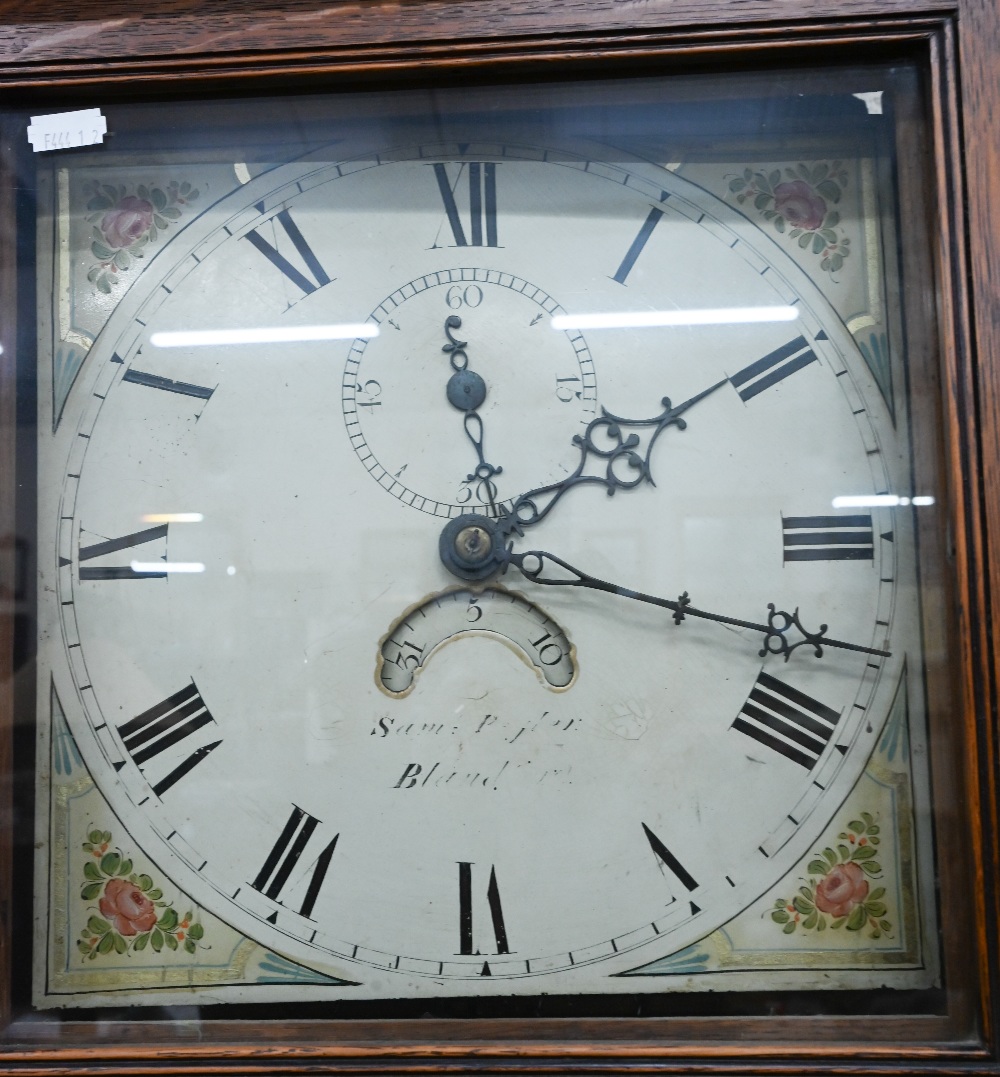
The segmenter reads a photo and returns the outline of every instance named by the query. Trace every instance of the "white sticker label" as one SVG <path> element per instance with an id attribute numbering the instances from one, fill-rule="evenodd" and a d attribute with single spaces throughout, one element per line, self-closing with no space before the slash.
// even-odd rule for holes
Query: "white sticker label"
<path id="1" fill-rule="evenodd" d="M 33 117 L 27 129 L 27 137 L 35 152 L 67 149 L 102 143 L 107 130 L 107 122 L 99 108 L 81 110 Z"/>
<path id="2" fill-rule="evenodd" d="M 852 95 L 865 103 L 868 113 L 874 115 L 881 115 L 883 112 L 882 100 L 883 96 L 883 91 L 872 91 L 866 92 L 856 93 Z"/>

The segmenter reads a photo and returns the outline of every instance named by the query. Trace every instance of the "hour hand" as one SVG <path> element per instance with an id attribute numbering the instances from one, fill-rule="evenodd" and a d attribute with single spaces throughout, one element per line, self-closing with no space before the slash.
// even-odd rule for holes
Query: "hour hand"
<path id="1" fill-rule="evenodd" d="M 507 563 L 515 565 L 527 579 L 542 585 L 584 587 L 607 592 L 622 597 L 662 607 L 672 611 L 674 624 L 679 625 L 689 616 L 762 633 L 763 638 L 759 656 L 782 655 L 786 662 L 797 648 L 807 645 L 813 647 L 815 657 L 822 657 L 824 647 L 860 652 L 888 658 L 892 652 L 859 644 L 832 639 L 826 636 L 828 626 L 823 623 L 815 633 L 807 630 L 800 621 L 798 607 L 791 613 L 777 609 L 774 603 L 768 603 L 767 623 L 753 622 L 699 609 L 691 604 L 690 596 L 686 591 L 673 600 L 650 595 L 592 577 L 549 552 L 536 550 L 522 553 L 506 552 Z M 803 637 L 795 642 L 790 642 L 788 636 L 793 628 Z"/>
<path id="2" fill-rule="evenodd" d="M 503 535 L 523 534 L 523 530 L 540 522 L 568 490 L 579 485 L 603 485 L 609 496 L 620 490 L 632 489 L 645 482 L 655 486 L 650 467 L 650 457 L 657 439 L 670 425 L 684 431 L 687 424 L 682 416 L 690 408 L 728 383 L 728 379 L 723 379 L 675 406 L 667 396 L 660 401 L 664 409 L 659 415 L 646 419 L 626 419 L 602 409 L 602 414 L 590 422 L 583 434 L 574 436 L 573 442 L 580 450 L 580 460 L 574 472 L 557 482 L 533 489 L 519 496 L 499 523 Z M 640 435 L 634 431 L 626 432 L 629 427 L 652 429 L 643 451 Z M 600 461 L 597 474 L 584 473 L 590 459 Z"/>

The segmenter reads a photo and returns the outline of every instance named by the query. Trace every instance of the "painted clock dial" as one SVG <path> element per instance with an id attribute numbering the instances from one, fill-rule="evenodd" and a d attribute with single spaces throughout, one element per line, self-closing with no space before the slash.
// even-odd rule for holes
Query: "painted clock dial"
<path id="1" fill-rule="evenodd" d="M 426 143 L 351 156 L 326 153 L 265 173 L 205 211 L 148 262 L 97 340 L 65 416 L 56 568 L 63 640 L 54 675 L 72 730 L 103 792 L 144 850 L 192 898 L 266 946 L 357 983 L 366 997 L 637 990 L 617 975 L 692 944 L 751 903 L 802 857 L 858 777 L 876 740 L 915 627 L 894 616 L 898 553 L 889 509 L 833 509 L 835 496 L 885 494 L 901 465 L 893 425 L 849 334 L 809 279 L 749 221 L 698 187 L 658 167 L 576 147 Z M 471 511 L 504 527 L 520 500 L 522 525 L 505 531 L 513 555 L 540 549 L 594 578 L 675 604 L 665 608 L 590 587 L 547 586 L 511 563 L 482 581 L 457 580 L 439 556 L 442 528 Z M 558 494 L 542 519 L 524 524 L 525 494 L 540 505 L 544 489 Z M 734 321 L 703 325 L 679 312 L 737 310 Z M 633 325 L 581 328 L 572 318 L 599 313 Z M 674 312 L 673 324 L 634 325 L 642 312 Z"/>

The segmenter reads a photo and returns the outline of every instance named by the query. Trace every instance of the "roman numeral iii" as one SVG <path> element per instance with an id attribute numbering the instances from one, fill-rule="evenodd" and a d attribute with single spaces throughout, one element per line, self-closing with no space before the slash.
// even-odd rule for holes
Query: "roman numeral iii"
<path id="1" fill-rule="evenodd" d="M 454 241 L 455 246 L 498 246 L 497 231 L 497 188 L 495 163 L 471 162 L 461 166 L 458 182 L 453 187 L 444 164 L 436 162 L 433 167 L 438 186 Z M 467 180 L 469 201 L 468 234 L 465 229 L 454 192 L 465 176 Z"/>
<path id="2" fill-rule="evenodd" d="M 762 672 L 731 728 L 732 728 L 810 771 L 818 761 L 836 729 L 840 714 L 828 706 L 768 674 Z"/>
<path id="3" fill-rule="evenodd" d="M 874 535 L 871 515 L 844 515 L 838 516 L 782 517 L 783 562 L 804 561 L 861 560 L 873 561 L 874 556 Z"/>

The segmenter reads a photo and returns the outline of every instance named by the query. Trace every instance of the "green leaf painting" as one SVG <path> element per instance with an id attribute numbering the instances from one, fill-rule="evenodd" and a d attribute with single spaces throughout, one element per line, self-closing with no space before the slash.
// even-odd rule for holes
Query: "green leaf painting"
<path id="1" fill-rule="evenodd" d="M 840 202 L 849 177 L 841 161 L 808 164 L 800 163 L 796 168 L 774 169 L 769 172 L 747 168 L 739 175 L 729 179 L 728 189 L 740 205 L 751 206 L 780 233 L 796 240 L 798 247 L 820 258 L 820 268 L 832 276 L 841 269 L 850 253 L 850 239 L 841 225 L 841 213 L 833 207 Z"/>
<path id="2" fill-rule="evenodd" d="M 799 931 L 843 930 L 857 932 L 867 928 L 870 939 L 877 939 L 892 932 L 892 923 L 887 917 L 886 887 L 872 887 L 871 881 L 883 873 L 877 858 L 881 837 L 877 818 L 868 812 L 862 812 L 859 818 L 851 820 L 839 835 L 836 849 L 827 848 L 814 855 L 807 865 L 808 878 L 793 897 L 776 899 L 770 915 L 773 922 L 789 935 Z"/>
<path id="3" fill-rule="evenodd" d="M 112 835 L 108 830 L 92 829 L 82 847 L 88 857 L 83 863 L 80 897 L 92 910 L 77 942 L 77 948 L 84 959 L 95 960 L 99 955 L 140 953 L 148 947 L 157 953 L 181 949 L 191 956 L 195 953 L 204 938 L 204 929 L 191 910 L 181 917 L 171 903 L 163 900 L 163 894 L 148 874 L 133 872 L 133 862 L 118 849 L 111 847 Z"/>
<path id="4" fill-rule="evenodd" d="M 110 294 L 134 266 L 136 260 L 144 257 L 148 245 L 156 240 L 159 234 L 180 222 L 185 207 L 198 200 L 200 192 L 189 183 L 171 180 L 163 185 L 138 184 L 134 187 L 89 181 L 83 185 L 88 213 L 86 220 L 92 226 L 90 251 L 95 260 L 87 275 L 88 281 L 104 294 Z"/>

